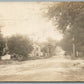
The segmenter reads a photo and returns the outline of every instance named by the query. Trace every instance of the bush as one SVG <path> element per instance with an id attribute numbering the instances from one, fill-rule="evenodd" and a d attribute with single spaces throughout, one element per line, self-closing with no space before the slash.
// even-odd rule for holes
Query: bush
<path id="1" fill-rule="evenodd" d="M 25 36 L 17 35 L 15 35 L 13 36 L 8 39 L 8 43 L 6 44 L 8 44 L 9 54 L 11 54 L 13 57 L 13 54 L 17 59 L 18 60 L 19 60 L 21 56 L 21 61 L 22 59 L 23 61 L 25 56 L 27 58 L 29 54 L 30 52 L 31 54 L 32 48 L 33 50 L 32 43 L 29 38 L 28 38 Z M 23 59 L 22 58 L 23 55 Z M 17 56 L 15 56 L 15 55 L 16 55 Z"/>

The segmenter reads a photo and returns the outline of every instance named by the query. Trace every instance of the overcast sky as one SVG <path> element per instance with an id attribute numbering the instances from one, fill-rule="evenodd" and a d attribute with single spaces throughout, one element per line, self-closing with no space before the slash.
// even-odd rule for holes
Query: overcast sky
<path id="1" fill-rule="evenodd" d="M 62 36 L 61 35 L 58 31 L 53 31 L 55 27 L 56 26 L 53 26 L 51 21 L 49 21 L 45 18 L 42 16 L 42 12 L 41 9 L 47 5 L 45 4 L 50 4 L 47 2 L 42 3 L 36 2 L 0 2 L 0 24 L 3 24 L 4 28 L 3 26 L 2 31 L 5 37 L 6 36 L 10 36 L 14 34 L 19 33 L 21 34 L 30 36 L 33 40 L 46 41 L 46 38 L 49 37 L 54 38 L 52 39 L 60 40 Z"/>

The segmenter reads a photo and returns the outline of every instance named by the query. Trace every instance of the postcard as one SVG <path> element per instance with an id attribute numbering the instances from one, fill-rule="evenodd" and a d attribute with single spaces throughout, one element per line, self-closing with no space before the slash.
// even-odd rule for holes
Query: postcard
<path id="1" fill-rule="evenodd" d="M 69 1 L 63 2 L 55 2 L 50 1 L 44 2 L 45 1 L 36 2 L 38 1 L 33 2 L 31 1 L 29 2 L 0 2 L 0 82 L 23 82 L 21 81 L 28 82 L 58 82 L 62 81 L 69 82 L 74 82 L 80 81 L 80 82 L 84 81 L 84 32 L 84 2 L 71 2 L 73 1 L 67 2 Z"/>

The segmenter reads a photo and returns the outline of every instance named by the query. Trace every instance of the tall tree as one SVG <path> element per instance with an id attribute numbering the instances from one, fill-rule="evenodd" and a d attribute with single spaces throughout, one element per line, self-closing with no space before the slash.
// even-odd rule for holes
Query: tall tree
<path id="1" fill-rule="evenodd" d="M 78 44 L 79 44 L 83 43 L 82 39 L 80 38 L 84 37 L 84 22 L 83 24 L 84 20 L 84 2 L 60 2 L 58 3 L 54 3 L 52 6 L 48 7 L 48 12 L 45 14 L 47 15 L 49 19 L 53 20 L 54 25 L 56 25 L 56 27 L 62 31 L 65 36 L 66 33 L 70 33 L 69 34 L 71 38 L 72 39 L 68 39 L 69 41 L 72 40 L 72 43 L 73 47 L 72 45 L 73 49 L 73 55 L 76 56 L 76 53 Z M 82 37 L 81 36 L 82 33 Z"/>

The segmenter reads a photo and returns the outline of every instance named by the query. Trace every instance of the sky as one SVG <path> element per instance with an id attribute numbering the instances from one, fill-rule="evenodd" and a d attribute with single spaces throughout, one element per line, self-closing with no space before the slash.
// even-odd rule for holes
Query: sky
<path id="1" fill-rule="evenodd" d="M 59 41 L 62 37 L 62 36 L 58 31 L 54 31 L 55 27 L 54 25 L 53 27 L 52 21 L 50 21 L 46 18 L 42 16 L 42 12 L 41 10 L 44 6 L 44 8 L 49 4 L 52 2 L 0 2 L 0 24 L 3 25 L 2 32 L 4 36 L 10 36 L 16 34 L 28 35 L 29 37 L 35 41 L 37 41 L 37 40 L 41 42 L 46 41 L 46 37 L 47 38 L 49 37 Z"/>

